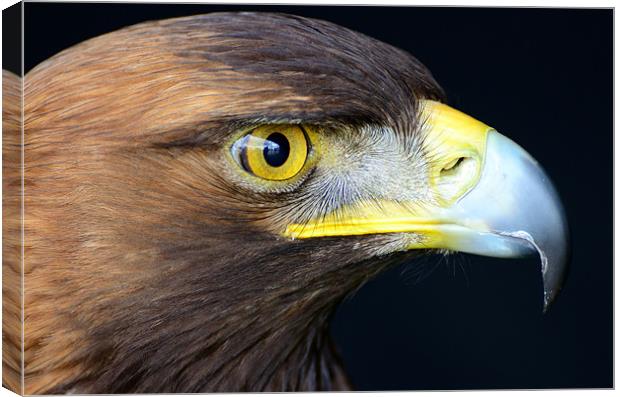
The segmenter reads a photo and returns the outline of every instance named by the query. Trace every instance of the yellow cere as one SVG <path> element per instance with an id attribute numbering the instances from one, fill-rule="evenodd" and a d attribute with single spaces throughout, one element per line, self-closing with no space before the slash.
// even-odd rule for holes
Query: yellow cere
<path id="1" fill-rule="evenodd" d="M 242 160 L 248 171 L 257 176 L 264 179 L 278 181 L 290 179 L 298 173 L 303 167 L 306 161 L 308 154 L 308 144 L 305 134 L 299 125 L 266 125 L 257 128 L 247 135 L 243 149 Z M 269 162 L 270 158 L 266 154 L 266 147 L 271 144 L 275 143 L 274 139 L 278 139 L 280 153 L 276 160 L 281 160 L 281 164 L 278 162 Z"/>
<path id="2" fill-rule="evenodd" d="M 328 236 L 360 235 L 386 233 L 419 233 L 421 240 L 418 244 L 420 248 L 434 248 L 447 246 L 445 231 L 453 226 L 445 214 L 450 205 L 468 192 L 479 180 L 483 162 L 487 137 L 490 127 L 455 109 L 435 101 L 423 100 L 420 104 L 420 115 L 423 125 L 425 151 L 430 158 L 428 174 L 430 188 L 434 190 L 439 199 L 432 203 L 413 203 L 406 205 L 385 199 L 381 204 L 360 202 L 339 209 L 319 219 L 302 224 L 289 224 L 282 235 L 292 238 L 306 238 Z"/>
<path id="3" fill-rule="evenodd" d="M 423 123 L 422 133 L 426 135 L 425 144 L 425 149 L 431 159 L 429 173 L 429 185 L 443 205 L 449 205 L 469 191 L 478 180 L 482 166 L 488 132 L 493 128 L 447 105 L 432 100 L 423 100 L 420 104 L 420 118 Z M 454 168 L 456 164 L 460 165 L 458 171 Z"/>

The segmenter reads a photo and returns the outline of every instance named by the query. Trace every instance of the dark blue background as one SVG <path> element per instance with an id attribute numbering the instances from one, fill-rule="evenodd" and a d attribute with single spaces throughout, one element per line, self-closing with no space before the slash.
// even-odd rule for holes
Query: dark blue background
<path id="1" fill-rule="evenodd" d="M 53 4 L 27 3 L 25 7 L 25 71 L 57 52 L 90 37 L 142 21 L 223 10 L 257 10 L 286 12 L 329 20 L 367 34 L 411 52 L 428 66 L 447 93 L 450 104 L 489 124 L 525 147 L 547 170 L 555 182 L 565 205 L 572 232 L 572 264 L 566 284 L 557 302 L 546 315 L 542 314 L 542 287 L 538 260 L 501 260 L 462 255 L 448 258 L 432 257 L 392 270 L 369 283 L 341 307 L 332 322 L 332 331 L 355 387 L 362 390 L 420 389 L 612 387 L 613 334 L 612 181 L 612 50 L 612 10 L 441 8 L 353 7 L 288 7 L 115 4 Z"/>

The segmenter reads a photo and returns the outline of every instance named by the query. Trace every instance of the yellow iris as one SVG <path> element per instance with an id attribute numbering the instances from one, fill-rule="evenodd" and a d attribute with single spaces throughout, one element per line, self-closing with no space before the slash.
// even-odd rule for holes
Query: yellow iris
<path id="1" fill-rule="evenodd" d="M 263 179 L 280 181 L 294 177 L 304 167 L 308 154 L 308 143 L 306 135 L 300 125 L 266 125 L 257 128 L 235 142 L 232 148 L 233 155 L 244 169 L 254 175 Z"/>

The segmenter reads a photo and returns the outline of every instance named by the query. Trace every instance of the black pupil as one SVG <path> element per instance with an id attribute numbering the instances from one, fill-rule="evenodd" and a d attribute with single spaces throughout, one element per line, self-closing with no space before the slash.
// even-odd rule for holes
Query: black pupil
<path id="1" fill-rule="evenodd" d="M 271 133 L 265 141 L 263 152 L 264 158 L 269 165 L 273 167 L 278 167 L 284 164 L 289 157 L 290 149 L 290 145 L 288 139 L 282 134 L 278 132 Z"/>

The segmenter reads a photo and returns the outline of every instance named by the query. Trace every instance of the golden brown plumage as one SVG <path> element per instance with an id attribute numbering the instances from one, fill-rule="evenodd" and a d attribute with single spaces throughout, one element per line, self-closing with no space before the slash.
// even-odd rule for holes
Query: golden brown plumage
<path id="1" fill-rule="evenodd" d="M 313 250 L 314 242 L 289 242 L 272 236 L 287 220 L 286 203 L 296 202 L 294 193 L 276 195 L 233 184 L 222 166 L 220 149 L 230 132 L 256 120 L 300 120 L 332 126 L 354 120 L 412 123 L 411 114 L 393 111 L 403 100 L 415 104 L 416 94 L 437 97 L 442 94 L 426 70 L 415 59 L 397 49 L 329 23 L 282 15 L 214 14 L 138 25 L 84 42 L 36 66 L 25 78 L 25 269 L 25 393 L 152 391 L 279 390 L 347 387 L 337 362 L 333 360 L 324 321 L 340 298 L 383 267 L 358 264 L 366 255 L 353 253 L 337 239 L 323 242 L 321 251 Z M 5 385 L 20 391 L 15 375 L 20 344 L 10 339 L 5 362 Z M 18 232 L 15 226 L 6 232 L 5 250 L 15 250 L 15 255 L 5 255 L 5 267 L 17 271 Z M 18 212 L 17 190 L 4 187 L 13 194 L 5 206 L 8 215 Z M 5 143 L 5 165 L 15 166 L 17 150 Z M 318 266 L 324 258 L 340 259 L 331 270 Z M 17 287 L 17 273 L 5 275 L 5 286 Z M 9 172 L 4 184 L 17 184 L 18 175 Z M 17 137 L 14 125 L 4 142 Z M 17 312 L 10 312 L 4 323 L 17 318 Z M 17 292 L 7 291 L 6 298 L 16 300 Z"/>
<path id="2" fill-rule="evenodd" d="M 24 84 L 23 268 L 24 390 L 20 386 L 20 210 L 19 91 L 19 79 L 5 73 L 4 170 L 3 209 L 12 221 L 4 223 L 4 385 L 27 394 L 70 393 L 340 390 L 350 388 L 327 331 L 328 320 L 339 302 L 376 274 L 415 255 L 413 248 L 457 248 L 432 241 L 418 229 L 386 229 L 370 233 L 338 217 L 345 208 L 352 220 L 363 210 L 382 220 L 401 213 L 415 224 L 415 210 L 427 206 L 446 209 L 479 182 L 487 142 L 513 154 L 521 150 L 485 125 L 439 103 L 444 94 L 427 69 L 408 53 L 328 22 L 278 14 L 222 13 L 145 23 L 94 38 L 55 55 L 26 74 Z M 298 131 L 304 152 L 299 172 L 282 180 L 260 178 L 249 165 L 245 138 L 264 127 Z M 500 246 L 502 256 L 533 249 L 525 239 L 492 233 L 489 242 Z M 332 219 L 343 222 L 342 228 L 297 239 L 307 226 Z M 438 128 L 430 132 L 432 107 L 465 130 Z M 548 266 L 554 271 L 549 296 L 554 297 L 563 267 Z M 560 205 L 549 199 L 559 227 L 563 227 Z M 258 146 L 254 151 L 266 159 L 269 147 Z M 462 232 L 463 224 L 446 224 L 446 229 Z M 555 197 L 546 184 L 540 194 Z"/>
<path id="3" fill-rule="evenodd" d="M 3 346 L 3 383 L 13 391 L 22 391 L 20 378 L 22 362 L 21 355 L 22 320 L 21 287 L 22 282 L 21 273 L 21 128 L 21 80 L 16 75 L 3 70 L 2 80 L 3 88 L 3 113 L 2 117 L 3 143 L 3 195 L 2 199 L 3 219 L 3 318 L 2 330 Z"/>

